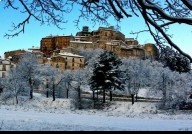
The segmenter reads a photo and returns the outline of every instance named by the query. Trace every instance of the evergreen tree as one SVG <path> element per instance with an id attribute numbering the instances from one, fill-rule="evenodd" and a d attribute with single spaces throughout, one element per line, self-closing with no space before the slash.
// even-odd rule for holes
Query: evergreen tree
<path id="1" fill-rule="evenodd" d="M 161 49 L 161 53 L 159 58 L 160 62 L 161 62 L 166 66 L 164 67 L 169 67 L 170 69 L 170 70 L 179 72 L 180 73 L 185 72 L 189 72 L 191 68 L 190 62 L 189 59 L 188 59 L 182 55 L 177 52 L 176 52 L 169 47 L 166 47 Z"/>
<path id="2" fill-rule="evenodd" d="M 112 88 L 113 90 L 117 89 L 121 89 L 121 80 L 119 79 L 120 73 L 119 68 L 118 70 L 120 63 L 121 65 L 121 61 L 118 59 L 116 54 L 112 52 L 106 51 L 100 55 L 97 62 L 94 65 L 93 74 L 90 81 L 91 89 L 93 90 L 93 94 L 95 90 L 101 90 L 103 93 L 103 103 L 105 103 L 105 93 L 108 91 L 110 91 L 110 100 L 112 100 Z"/>

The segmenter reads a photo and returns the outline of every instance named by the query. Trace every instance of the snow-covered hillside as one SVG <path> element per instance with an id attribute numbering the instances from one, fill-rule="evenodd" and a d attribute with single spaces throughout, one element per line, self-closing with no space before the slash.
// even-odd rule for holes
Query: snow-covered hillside
<path id="1" fill-rule="evenodd" d="M 60 131 L 65 130 L 72 131 L 89 130 L 87 131 L 95 130 L 93 131 L 106 130 L 111 130 L 115 131 L 126 130 L 145 130 L 149 131 L 154 130 L 192 130 L 192 116 L 190 113 L 176 112 L 164 112 L 157 109 L 158 102 L 137 102 L 133 105 L 129 102 L 115 101 L 108 107 L 102 110 L 89 109 L 83 110 L 74 110 L 70 99 L 56 99 L 56 101 L 52 101 L 52 98 L 46 98 L 40 94 L 36 93 L 35 92 L 33 100 L 27 99 L 18 105 L 0 105 L 0 130 L 4 131 L 11 130 L 16 130 L 20 131 L 25 130 L 29 131 L 32 130 L 42 130 L 47 131 L 51 130 Z"/>

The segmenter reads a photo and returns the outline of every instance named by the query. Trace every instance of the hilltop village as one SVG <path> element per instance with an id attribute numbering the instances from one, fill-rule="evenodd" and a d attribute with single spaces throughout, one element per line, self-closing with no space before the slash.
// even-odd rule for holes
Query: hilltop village
<path id="1" fill-rule="evenodd" d="M 153 60 L 157 59 L 158 55 L 158 50 L 155 45 L 151 43 L 144 44 L 140 45 L 138 41 L 133 38 L 126 38 L 124 34 L 119 31 L 115 30 L 113 26 L 107 27 L 100 27 L 96 30 L 90 32 L 88 26 L 83 26 L 82 31 L 77 32 L 75 36 L 71 35 L 63 36 L 52 36 L 43 37 L 40 42 L 40 47 L 33 47 L 26 50 L 19 50 L 9 51 L 4 53 L 5 60 L 1 60 L 0 78 L 6 76 L 6 72 L 13 66 L 17 64 L 22 54 L 29 52 L 33 53 L 37 56 L 39 64 L 48 64 L 62 70 L 69 69 L 73 70 L 85 67 L 85 61 L 84 57 L 78 54 L 78 50 L 82 49 L 96 49 L 98 48 L 114 52 L 120 57 L 137 57 L 141 59 L 149 59 Z"/>

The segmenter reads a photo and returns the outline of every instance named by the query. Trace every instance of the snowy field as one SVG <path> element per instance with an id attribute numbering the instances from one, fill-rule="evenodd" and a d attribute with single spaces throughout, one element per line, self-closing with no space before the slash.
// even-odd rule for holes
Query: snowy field
<path id="1" fill-rule="evenodd" d="M 72 109 L 72 105 L 70 99 L 57 99 L 53 103 L 52 98 L 46 98 L 35 92 L 33 100 L 28 100 L 24 103 L 20 103 L 19 105 L 0 105 L 0 131 L 22 131 L 24 130 L 29 131 L 33 130 L 44 131 L 104 131 L 154 131 L 192 131 L 192 115 L 190 110 L 185 113 L 181 111 L 176 111 L 166 112 L 158 110 L 155 102 L 151 103 L 147 102 L 136 102 L 132 107 L 131 102 L 122 102 L 118 101 L 113 103 L 110 107 L 107 107 L 103 110 L 88 109 L 84 110 L 76 110 Z"/>

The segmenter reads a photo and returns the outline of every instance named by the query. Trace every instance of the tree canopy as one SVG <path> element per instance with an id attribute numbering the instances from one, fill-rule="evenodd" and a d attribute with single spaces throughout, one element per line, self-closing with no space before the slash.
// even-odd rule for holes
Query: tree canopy
<path id="1" fill-rule="evenodd" d="M 183 52 L 179 45 L 174 42 L 170 34 L 167 32 L 170 27 L 176 24 L 192 25 L 191 13 L 192 7 L 192 0 L 163 0 L 165 1 L 157 0 L 17 0 L 2 0 L 5 8 L 11 8 L 15 10 L 19 10 L 21 14 L 25 14 L 26 18 L 17 24 L 14 24 L 12 33 L 8 34 L 8 33 L 4 35 L 10 37 L 16 36 L 25 31 L 25 27 L 32 18 L 40 22 L 41 25 L 46 23 L 56 25 L 59 29 L 61 23 L 65 23 L 67 20 L 64 15 L 69 13 L 76 8 L 77 5 L 81 7 L 80 10 L 80 15 L 75 22 L 78 26 L 78 24 L 83 17 L 95 23 L 100 22 L 103 24 L 108 24 L 108 18 L 113 17 L 118 21 L 125 18 L 131 18 L 134 16 L 139 17 L 144 20 L 144 21 L 148 29 L 143 29 L 134 33 L 149 32 L 155 41 L 157 46 L 162 47 L 165 45 L 169 45 L 170 46 L 177 51 L 182 55 L 186 57 L 192 62 L 192 58 L 187 53 Z"/>

